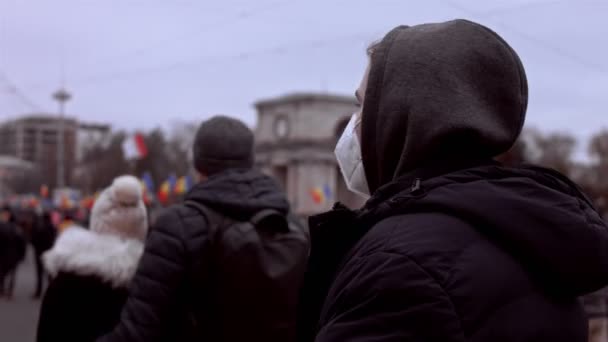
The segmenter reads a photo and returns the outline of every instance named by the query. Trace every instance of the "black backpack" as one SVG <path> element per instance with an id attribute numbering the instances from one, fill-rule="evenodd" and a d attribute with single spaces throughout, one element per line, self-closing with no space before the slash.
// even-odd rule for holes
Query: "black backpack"
<path id="1" fill-rule="evenodd" d="M 300 225 L 292 218 L 272 209 L 262 210 L 245 221 L 233 219 L 197 202 L 186 200 L 185 205 L 197 210 L 207 219 L 210 239 L 210 248 L 211 268 L 208 276 L 209 302 L 208 315 L 202 315 L 205 322 L 195 319 L 196 324 L 202 330 L 213 330 L 213 339 L 230 341 L 235 340 L 286 341 L 295 340 L 295 319 L 298 296 L 306 266 L 309 250 L 309 238 L 306 228 Z"/>

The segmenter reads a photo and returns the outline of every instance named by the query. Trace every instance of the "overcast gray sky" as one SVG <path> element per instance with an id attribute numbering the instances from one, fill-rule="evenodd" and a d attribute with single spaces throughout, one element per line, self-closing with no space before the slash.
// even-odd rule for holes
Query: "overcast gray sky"
<path id="1" fill-rule="evenodd" d="M 352 95 L 365 67 L 365 46 L 396 25 L 443 21 L 455 18 L 466 18 L 483 23 L 500 33 L 519 53 L 527 70 L 530 88 L 528 124 L 545 130 L 568 130 L 582 138 L 608 125 L 608 0 L 585 1 L 509 0 L 315 0 L 299 1 L 277 0 L 206 0 L 0 0 L 0 119 L 40 110 L 54 112 L 57 107 L 49 95 L 61 84 L 62 68 L 66 86 L 75 96 L 68 106 L 68 113 L 83 120 L 110 123 L 119 128 L 147 129 L 160 125 L 168 128 L 173 120 L 201 120 L 217 112 L 240 117 L 253 126 L 255 121 L 254 101 L 296 91 L 326 91 Z"/>

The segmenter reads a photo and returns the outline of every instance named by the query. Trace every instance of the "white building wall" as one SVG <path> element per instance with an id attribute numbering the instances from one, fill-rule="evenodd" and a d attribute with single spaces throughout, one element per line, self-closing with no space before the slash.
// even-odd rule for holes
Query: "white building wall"
<path id="1" fill-rule="evenodd" d="M 342 119 L 350 117 L 358 108 L 353 104 L 341 103 L 329 103 L 317 100 L 309 103 L 285 104 L 281 104 L 271 107 L 265 107 L 262 111 L 258 113 L 258 124 L 256 128 L 256 138 L 258 143 L 269 143 L 276 142 L 276 137 L 274 128 L 276 119 L 281 116 L 285 117 L 289 122 L 289 132 L 286 139 L 293 140 L 315 140 L 319 141 L 330 139 L 334 136 L 336 124 Z"/>
<path id="2" fill-rule="evenodd" d="M 334 137 L 336 124 L 343 118 L 348 117 L 356 110 L 355 106 L 340 104 L 336 104 L 316 102 L 312 103 L 310 107 L 302 108 L 297 112 L 294 124 L 295 128 L 294 133 L 291 137 L 293 139 L 300 139 L 305 140 L 309 139 L 322 140 L 330 139 Z"/>
<path id="3" fill-rule="evenodd" d="M 357 109 L 354 99 L 351 103 L 343 97 L 309 94 L 304 94 L 275 99 L 258 107 L 258 123 L 255 130 L 257 145 L 264 147 L 256 156 L 258 166 L 266 173 L 274 176 L 278 179 L 276 172 L 280 167 L 287 166 L 284 189 L 295 213 L 303 217 L 329 210 L 336 201 L 342 201 L 353 207 L 359 207 L 364 201 L 346 191 L 333 153 L 336 136 L 336 129 L 340 122 L 349 118 Z M 284 116 L 289 122 L 288 134 L 284 137 L 278 137 L 275 129 L 276 119 Z M 322 203 L 316 203 L 311 192 L 316 188 L 320 189 L 323 194 Z M 330 188 L 329 194 L 324 193 L 325 186 Z"/>

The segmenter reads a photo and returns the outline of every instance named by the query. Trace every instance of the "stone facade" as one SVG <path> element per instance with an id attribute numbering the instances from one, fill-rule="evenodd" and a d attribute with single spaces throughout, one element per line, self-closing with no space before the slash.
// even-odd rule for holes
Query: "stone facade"
<path id="1" fill-rule="evenodd" d="M 286 191 L 295 213 L 303 217 L 330 209 L 334 202 L 339 201 L 351 207 L 357 207 L 363 204 L 363 200 L 347 190 L 339 171 L 333 152 L 337 139 L 351 116 L 357 109 L 355 98 L 350 97 L 324 94 L 299 93 L 262 101 L 256 103 L 257 114 L 256 141 L 256 164 L 264 171 L 278 180 Z"/>
<path id="2" fill-rule="evenodd" d="M 35 165 L 32 163 L 13 156 L 0 155 L 0 199 L 14 193 L 15 182 L 20 178 L 29 176 L 36 171 Z"/>
<path id="3" fill-rule="evenodd" d="M 80 122 L 78 126 L 76 138 L 76 159 L 78 164 L 80 164 L 85 155 L 88 150 L 96 146 L 103 146 L 104 148 L 109 146 L 112 135 L 111 126 L 107 124 L 100 124 L 84 123 Z"/>
<path id="4" fill-rule="evenodd" d="M 58 144 L 61 130 L 61 121 L 57 116 L 48 114 L 35 114 L 2 123 L 0 127 L 0 154 L 11 156 L 34 163 L 42 174 L 41 182 L 54 188 L 56 181 Z M 73 173 L 86 147 L 101 140 L 110 134 L 110 126 L 104 125 L 83 124 L 74 119 L 63 118 L 65 178 L 67 186 L 71 183 Z"/>

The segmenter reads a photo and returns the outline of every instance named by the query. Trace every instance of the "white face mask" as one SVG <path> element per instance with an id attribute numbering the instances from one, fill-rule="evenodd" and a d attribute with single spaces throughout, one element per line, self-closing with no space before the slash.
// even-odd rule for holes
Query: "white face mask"
<path id="1" fill-rule="evenodd" d="M 349 190 L 365 198 L 370 198 L 369 189 L 362 161 L 360 144 L 356 133 L 357 119 L 357 114 L 354 113 L 338 141 L 335 149 L 335 153 L 342 175 Z"/>

